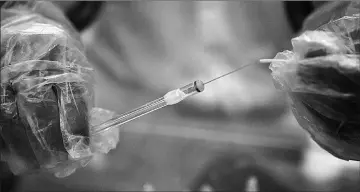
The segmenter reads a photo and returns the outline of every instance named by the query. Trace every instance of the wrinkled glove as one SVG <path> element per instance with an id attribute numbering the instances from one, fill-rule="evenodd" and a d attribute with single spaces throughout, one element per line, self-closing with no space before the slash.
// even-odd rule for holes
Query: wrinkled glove
<path id="1" fill-rule="evenodd" d="M 14 174 L 21 174 L 36 170 L 46 170 L 53 173 L 59 177 L 64 177 L 74 172 L 76 168 L 86 165 L 90 160 L 93 153 L 98 151 L 105 152 L 115 147 L 118 139 L 116 131 L 111 139 L 103 139 L 110 134 L 105 133 L 96 137 L 90 137 L 90 126 L 110 118 L 114 115 L 109 112 L 93 108 L 93 70 L 84 54 L 84 48 L 77 33 L 60 10 L 49 2 L 25 1 L 27 2 L 10 2 L 4 5 L 1 10 L 1 50 L 0 117 L 0 127 L 1 159 L 7 163 Z"/>
<path id="2" fill-rule="evenodd" d="M 347 2 L 336 2 L 333 4 L 329 4 L 310 17 L 304 26 L 309 28 L 297 38 L 292 39 L 293 51 L 287 51 L 277 54 L 270 67 L 272 71 L 272 76 L 275 81 L 276 87 L 288 93 L 291 99 L 293 112 L 301 127 L 309 132 L 312 138 L 324 149 L 340 159 L 347 160 L 355 160 L 360 161 L 360 57 L 360 4 L 356 2 L 351 3 Z M 320 25 L 315 28 L 316 24 Z"/>

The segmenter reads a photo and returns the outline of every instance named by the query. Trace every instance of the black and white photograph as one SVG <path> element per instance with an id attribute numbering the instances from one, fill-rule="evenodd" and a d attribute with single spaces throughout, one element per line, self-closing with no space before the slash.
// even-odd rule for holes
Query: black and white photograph
<path id="1" fill-rule="evenodd" d="M 0 192 L 128 192 L 168 192 L 360 192 L 360 1 L 312 1 L 220 0 L 213 1 L 191 0 L 73 1 L 12 0 L 0 1 L 1 11 L 0 118 Z"/>

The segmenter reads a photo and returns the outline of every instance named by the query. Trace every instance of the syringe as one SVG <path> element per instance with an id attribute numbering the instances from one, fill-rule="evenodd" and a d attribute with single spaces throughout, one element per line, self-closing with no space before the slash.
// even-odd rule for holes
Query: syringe
<path id="1" fill-rule="evenodd" d="M 170 91 L 163 96 L 155 100 L 145 104 L 135 109 L 125 113 L 119 116 L 109 120 L 97 126 L 91 130 L 96 130 L 91 134 L 97 134 L 107 130 L 115 126 L 119 126 L 142 116 L 169 105 L 173 105 L 178 103 L 188 97 L 204 91 L 206 85 L 202 81 L 199 80 L 177 89 Z"/>
<path id="2" fill-rule="evenodd" d="M 239 68 L 215 78 L 204 83 L 200 80 L 194 81 L 194 82 L 180 88 L 170 91 L 163 96 L 155 100 L 145 104 L 137 108 L 105 122 L 90 129 L 93 130 L 91 134 L 94 135 L 105 131 L 115 126 L 119 126 L 138 118 L 142 116 L 167 106 L 176 104 L 190 96 L 192 96 L 196 94 L 204 91 L 205 85 L 209 83 L 224 77 L 240 70 L 250 65 L 250 64 L 239 67 Z"/>

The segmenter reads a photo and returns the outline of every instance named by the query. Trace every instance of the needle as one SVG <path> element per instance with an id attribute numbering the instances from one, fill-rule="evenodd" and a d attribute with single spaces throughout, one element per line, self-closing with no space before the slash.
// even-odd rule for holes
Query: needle
<path id="1" fill-rule="evenodd" d="M 204 83 L 204 85 L 205 85 L 214 81 L 222 78 L 238 71 L 245 68 L 246 67 L 252 64 L 248 64 L 243 66 L 242 66 L 234 70 L 222 75 L 215 78 Z"/>

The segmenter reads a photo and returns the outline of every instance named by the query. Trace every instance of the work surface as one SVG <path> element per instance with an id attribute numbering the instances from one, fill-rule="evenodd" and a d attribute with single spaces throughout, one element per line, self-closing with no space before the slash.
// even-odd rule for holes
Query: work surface
<path id="1" fill-rule="evenodd" d="M 178 190 L 186 188 L 197 175 L 204 165 L 222 152 L 228 152 L 234 154 L 254 151 L 258 154 L 267 154 L 273 157 L 284 158 L 287 154 L 291 156 L 291 150 L 279 150 L 266 148 L 265 143 L 280 145 L 291 148 L 297 142 L 291 142 L 289 138 L 281 140 L 272 139 L 265 137 L 261 140 L 259 134 L 253 137 L 244 135 L 239 131 L 235 134 L 226 134 L 222 132 L 219 134 L 206 132 L 185 127 L 183 124 L 177 126 L 171 125 L 138 124 L 134 123 L 128 125 L 125 129 L 133 131 L 123 131 L 120 138 L 121 140 L 117 149 L 111 152 L 104 160 L 109 163 L 103 166 L 100 170 L 92 169 L 90 164 L 87 168 L 78 170 L 74 175 L 64 179 L 55 179 L 45 175 L 32 177 L 28 178 L 26 188 L 39 190 L 40 186 L 44 191 L 59 190 L 58 185 L 63 184 L 60 189 L 63 187 L 75 189 L 110 190 L 140 190 L 145 183 L 151 183 L 159 190 Z M 249 144 L 258 145 L 264 145 L 256 148 L 249 146 Z M 49 183 L 49 188 L 45 186 Z"/>

